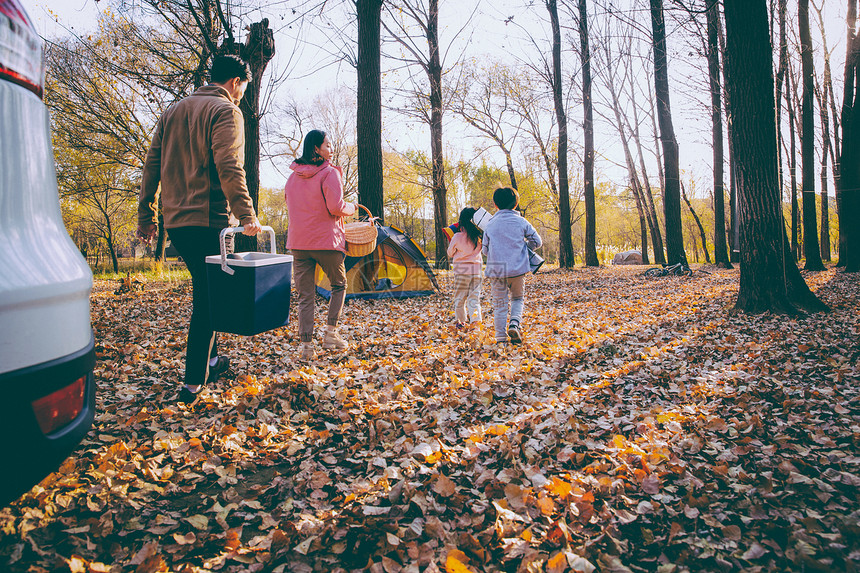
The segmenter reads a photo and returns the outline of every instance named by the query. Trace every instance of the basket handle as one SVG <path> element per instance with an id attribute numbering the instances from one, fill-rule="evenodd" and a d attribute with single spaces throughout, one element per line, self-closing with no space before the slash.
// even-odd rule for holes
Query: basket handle
<path id="1" fill-rule="evenodd" d="M 357 207 L 363 209 L 367 213 L 368 221 L 375 224 L 375 222 L 380 218 L 374 217 L 368 208 L 358 203 L 355 203 Z M 354 216 L 358 219 L 361 215 L 358 209 L 356 209 L 355 214 L 348 216 L 350 217 Z"/>

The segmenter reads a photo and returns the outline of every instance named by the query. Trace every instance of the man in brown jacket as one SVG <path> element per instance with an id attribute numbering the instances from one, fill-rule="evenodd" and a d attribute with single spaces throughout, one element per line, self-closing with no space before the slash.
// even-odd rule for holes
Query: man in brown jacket
<path id="1" fill-rule="evenodd" d="M 214 58 L 210 74 L 210 83 L 169 107 L 159 119 L 144 166 L 138 206 L 138 235 L 148 241 L 155 235 L 158 191 L 160 182 L 165 231 L 187 266 L 192 278 L 192 312 L 188 332 L 185 365 L 185 386 L 180 390 L 179 401 L 190 404 L 195 401 L 205 382 L 215 379 L 229 367 L 228 358 L 218 356 L 216 335 L 213 330 L 209 314 L 208 284 L 205 257 L 220 253 L 219 235 L 231 215 L 239 220 L 245 235 L 255 235 L 261 230 L 247 187 L 244 166 L 244 120 L 238 105 L 251 78 L 250 69 L 239 57 L 227 55 Z"/>

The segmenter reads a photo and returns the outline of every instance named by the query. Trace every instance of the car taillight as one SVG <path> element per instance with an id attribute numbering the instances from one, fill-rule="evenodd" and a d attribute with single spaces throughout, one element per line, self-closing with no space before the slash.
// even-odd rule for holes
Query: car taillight
<path id="1" fill-rule="evenodd" d="M 45 66 L 43 44 L 18 0 L 0 0 L 0 79 L 7 80 L 23 86 L 42 98 L 45 75 Z"/>
<path id="2" fill-rule="evenodd" d="M 86 385 L 86 377 L 82 377 L 71 384 L 33 402 L 32 407 L 42 432 L 48 434 L 65 426 L 72 422 L 83 410 Z"/>

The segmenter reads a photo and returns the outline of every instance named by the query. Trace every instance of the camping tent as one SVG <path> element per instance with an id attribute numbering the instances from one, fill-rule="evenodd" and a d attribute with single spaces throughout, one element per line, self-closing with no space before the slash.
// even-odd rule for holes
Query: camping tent
<path id="1" fill-rule="evenodd" d="M 347 281 L 347 299 L 358 298 L 400 298 L 429 295 L 440 288 L 422 250 L 415 242 L 397 227 L 377 225 L 377 247 L 369 254 L 362 257 L 346 257 L 345 262 Z M 330 298 L 330 282 L 318 265 L 315 274 L 317 292 L 326 298 Z"/>
<path id="2" fill-rule="evenodd" d="M 643 264 L 643 260 L 641 252 L 638 250 L 630 250 L 618 253 L 614 257 L 612 263 L 614 265 L 639 265 Z"/>

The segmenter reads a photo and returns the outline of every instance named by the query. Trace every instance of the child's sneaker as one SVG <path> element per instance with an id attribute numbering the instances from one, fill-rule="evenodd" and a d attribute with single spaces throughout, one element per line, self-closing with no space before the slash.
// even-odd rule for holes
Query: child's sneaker
<path id="1" fill-rule="evenodd" d="M 512 344 L 519 344 L 522 342 L 521 331 L 520 333 L 519 323 L 515 321 L 511 321 L 508 330 L 508 335 Z"/>
<path id="2" fill-rule="evenodd" d="M 332 349 L 343 350 L 348 348 L 348 343 L 342 339 L 336 331 L 331 330 L 327 330 L 323 339 L 322 347 L 326 349 Z"/>

